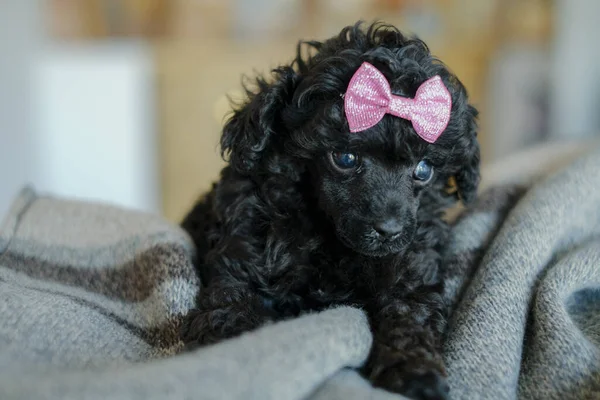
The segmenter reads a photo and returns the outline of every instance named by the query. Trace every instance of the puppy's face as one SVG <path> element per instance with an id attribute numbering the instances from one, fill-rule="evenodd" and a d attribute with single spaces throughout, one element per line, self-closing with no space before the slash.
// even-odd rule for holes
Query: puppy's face
<path id="1" fill-rule="evenodd" d="M 451 134 L 444 140 L 440 139 L 441 145 L 427 143 L 415 134 L 411 122 L 387 115 L 379 124 L 363 132 L 352 133 L 345 129 L 334 131 L 322 132 L 329 140 L 323 142 L 319 149 L 315 149 L 307 163 L 313 190 L 318 205 L 333 226 L 339 240 L 348 247 L 364 255 L 379 257 L 404 252 L 412 242 L 422 219 L 438 219 L 448 203 L 447 186 L 448 178 L 456 172 L 456 166 L 451 151 L 442 143 L 452 141 Z M 323 125 L 321 120 L 315 119 L 310 130 L 318 133 Z M 341 106 L 337 101 L 330 104 L 330 114 L 338 114 L 331 111 Z"/>
<path id="2" fill-rule="evenodd" d="M 363 144 L 330 151 L 315 160 L 312 177 L 319 206 L 329 218 L 339 239 L 348 247 L 360 253 L 370 256 L 383 256 L 404 251 L 413 239 L 417 226 L 417 214 L 422 193 L 430 188 L 435 181 L 435 168 L 430 159 L 389 147 L 371 146 Z"/>

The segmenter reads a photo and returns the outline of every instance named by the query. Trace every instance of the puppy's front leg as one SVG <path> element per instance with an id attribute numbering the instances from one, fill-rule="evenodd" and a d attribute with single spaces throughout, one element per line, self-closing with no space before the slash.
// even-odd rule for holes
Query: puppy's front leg
<path id="1" fill-rule="evenodd" d="M 374 337 L 374 341 L 366 373 L 374 385 L 395 392 L 400 393 L 410 398 L 432 400 L 448 398 L 448 386 L 445 379 L 445 370 L 440 352 L 442 334 L 444 327 L 443 304 L 438 293 L 432 292 L 420 292 L 400 299 L 394 298 L 379 304 L 370 316 Z"/>
<path id="2" fill-rule="evenodd" d="M 273 311 L 266 307 L 264 299 L 244 285 L 232 285 L 220 283 L 215 283 L 203 289 L 199 296 L 197 308 L 188 313 L 184 319 L 182 326 L 182 332 L 181 336 L 188 350 L 214 343 L 239 335 L 244 332 L 253 330 L 275 318 Z"/>

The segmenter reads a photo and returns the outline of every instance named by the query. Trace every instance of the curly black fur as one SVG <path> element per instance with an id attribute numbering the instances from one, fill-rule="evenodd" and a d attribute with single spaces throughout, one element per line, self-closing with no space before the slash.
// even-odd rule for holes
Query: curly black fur
<path id="1" fill-rule="evenodd" d="M 406 37 L 393 26 L 376 23 L 365 29 L 361 23 L 344 28 L 339 35 L 323 42 L 300 42 L 294 63 L 274 70 L 271 79 L 258 78 L 255 90 L 247 90 L 248 100 L 237 109 L 224 128 L 221 144 L 229 163 L 211 192 L 199 201 L 182 223 L 194 240 L 200 253 L 199 270 L 205 287 L 201 291 L 196 309 L 187 316 L 181 337 L 189 346 L 204 345 L 240 334 L 270 321 L 298 315 L 304 310 L 320 310 L 339 304 L 359 306 L 367 312 L 374 335 L 373 351 L 363 371 L 375 385 L 416 398 L 437 399 L 446 397 L 445 373 L 439 351 L 446 311 L 441 296 L 443 268 L 440 264 L 440 252 L 446 242 L 449 229 L 443 219 L 444 211 L 460 197 L 466 203 L 474 198 L 479 180 L 479 146 L 476 139 L 476 109 L 469 104 L 465 88 L 419 39 Z M 394 93 L 412 97 L 419 85 L 432 76 L 439 74 L 452 95 L 452 113 L 449 125 L 435 144 L 428 144 L 416 135 L 409 121 L 388 115 L 372 129 L 356 134 L 349 133 L 341 97 L 354 73 L 365 60 L 376 66 L 387 77 Z M 350 151 L 360 155 L 361 167 L 349 174 L 333 168 L 330 158 L 331 151 Z M 393 217 L 401 223 L 401 233 L 384 241 L 373 229 L 374 222 Z M 434 177 L 425 185 L 413 180 L 414 166 L 423 158 L 434 166 Z M 451 178 L 456 182 L 456 192 L 448 191 Z"/>

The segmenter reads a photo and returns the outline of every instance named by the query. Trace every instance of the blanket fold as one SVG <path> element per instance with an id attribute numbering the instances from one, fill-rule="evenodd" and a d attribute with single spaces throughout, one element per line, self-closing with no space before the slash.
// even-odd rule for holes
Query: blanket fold
<path id="1" fill-rule="evenodd" d="M 103 204 L 38 195 L 33 189 L 24 189 L 0 226 L 0 399 L 366 399 L 390 399 L 402 397 L 373 388 L 354 369 L 365 363 L 372 340 L 366 316 L 360 309 L 340 307 L 267 326 L 234 339 L 183 355 L 177 333 L 181 317 L 191 308 L 200 285 L 192 269 L 195 255 L 192 243 L 182 230 L 158 217 Z M 600 151 L 595 146 L 546 176 L 536 167 L 536 179 L 524 179 L 522 172 L 512 183 L 505 173 L 496 185 L 489 181 L 477 204 L 457 217 L 444 259 L 447 271 L 446 299 L 456 305 L 445 340 L 444 355 L 448 368 L 452 399 L 577 399 L 600 398 L 600 167 Z"/>
<path id="2" fill-rule="evenodd" d="M 445 345 L 445 354 L 454 398 L 501 399 L 513 399 L 519 394 L 525 398 L 563 399 L 568 398 L 590 398 L 591 394 L 581 389 L 598 385 L 600 368 L 597 345 L 591 343 L 566 346 L 564 342 L 581 336 L 582 332 L 572 323 L 571 316 L 558 320 L 557 315 L 565 316 L 564 294 L 550 302 L 542 302 L 531 312 L 533 301 L 549 296 L 547 292 L 555 285 L 573 285 L 569 295 L 576 293 L 579 274 L 587 274 L 590 286 L 600 275 L 600 265 L 594 252 L 579 252 L 580 245 L 597 247 L 599 242 L 595 239 L 600 233 L 600 157 L 596 153 L 578 160 L 568 167 L 532 188 L 510 212 L 497 235 L 486 250 L 482 261 L 458 304 Z M 572 364 L 583 367 L 583 359 L 594 360 L 594 367 L 585 374 L 560 367 Z M 567 269 L 562 282 L 556 280 L 555 268 Z M 600 317 L 600 297 L 596 297 L 597 313 L 596 318 Z M 539 319 L 549 322 L 543 330 L 539 323 Z M 529 362 L 535 359 L 544 358 L 544 363 Z M 535 338 L 532 344 L 530 334 Z"/>

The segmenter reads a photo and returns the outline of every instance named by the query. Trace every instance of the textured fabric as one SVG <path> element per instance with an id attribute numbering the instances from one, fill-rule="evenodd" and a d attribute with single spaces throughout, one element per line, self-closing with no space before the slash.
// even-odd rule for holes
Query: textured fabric
<path id="1" fill-rule="evenodd" d="M 192 266 L 194 255 L 190 240 L 178 228 L 152 216 L 105 205 L 38 196 L 31 190 L 24 190 L 0 227 L 0 399 L 383 399 L 402 398 L 373 388 L 352 369 L 364 363 L 373 340 L 363 311 L 344 306 L 271 325 L 214 346 L 186 354 L 176 354 L 181 347 L 176 335 L 181 316 L 190 308 L 198 288 Z M 544 178 L 526 180 L 519 176 L 519 187 L 502 178 L 502 186 L 491 185 L 472 208 L 462 213 L 454 223 L 451 242 L 444 256 L 448 272 L 446 298 L 457 305 L 445 342 L 444 356 L 447 360 L 452 399 L 577 399 L 600 398 L 600 176 L 600 151 L 592 151 Z"/>
<path id="2" fill-rule="evenodd" d="M 445 345 L 444 355 L 447 362 L 453 399 L 512 399 L 516 398 L 577 399 L 600 398 L 600 350 L 597 339 L 600 332 L 600 201 L 600 153 L 594 152 L 533 187 L 510 212 L 490 246 L 486 248 L 479 266 L 458 304 Z"/>
<path id="3" fill-rule="evenodd" d="M 27 188 L 16 201 L 0 229 L 0 399 L 183 399 L 300 399 L 314 391 L 324 380 L 342 368 L 359 366 L 368 355 L 372 340 L 364 312 L 351 308 L 339 308 L 268 327 L 240 338 L 189 354 L 173 357 L 182 348 L 177 335 L 180 319 L 192 306 L 199 286 L 192 267 L 194 255 L 190 239 L 179 229 L 153 216 L 104 205 L 39 196 Z"/>
<path id="4" fill-rule="evenodd" d="M 446 128 L 449 123 L 452 105 L 451 95 L 439 76 L 435 76 L 422 83 L 416 92 L 414 99 L 393 95 L 388 81 L 378 69 L 369 63 L 364 62 L 352 77 L 344 97 L 345 112 L 351 132 L 360 132 L 377 124 L 386 113 L 411 121 L 416 133 L 424 140 L 433 144 Z"/>
<path id="5" fill-rule="evenodd" d="M 180 316 L 192 306 L 198 285 L 191 263 L 193 259 L 192 243 L 184 234 L 157 218 L 104 205 L 40 197 L 28 188 L 22 193 L 2 226 L 0 237 L 0 366 L 15 370 L 26 369 L 32 364 L 49 363 L 53 366 L 83 367 L 115 362 L 132 362 L 175 353 L 179 350 L 178 325 Z"/>

